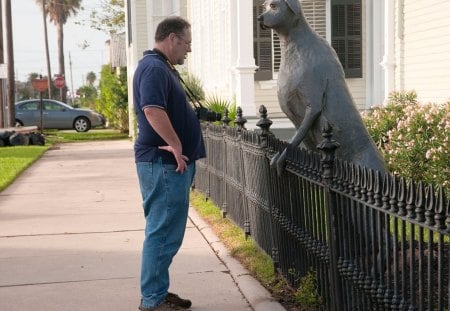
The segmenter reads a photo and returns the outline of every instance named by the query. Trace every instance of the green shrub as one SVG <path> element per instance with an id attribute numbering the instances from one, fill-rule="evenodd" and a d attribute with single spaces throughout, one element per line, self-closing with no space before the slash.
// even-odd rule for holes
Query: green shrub
<path id="1" fill-rule="evenodd" d="M 100 92 L 99 98 L 96 103 L 96 110 L 102 114 L 107 118 L 110 127 L 117 129 L 123 132 L 127 132 L 129 127 L 128 120 L 128 100 L 127 79 L 126 68 L 121 68 L 119 75 L 112 71 L 110 65 L 104 65 L 102 68 L 99 86 Z"/>
<path id="2" fill-rule="evenodd" d="M 418 181 L 422 181 L 427 184 L 443 185 L 450 191 L 450 182 L 448 178 L 450 174 L 450 150 L 449 146 L 450 134 L 450 101 L 444 104 L 421 104 L 416 101 L 416 95 L 413 91 L 406 94 L 392 93 L 386 107 L 377 107 L 363 116 L 368 129 L 384 156 L 391 172 Z"/>
<path id="3" fill-rule="evenodd" d="M 217 95 L 212 95 L 206 96 L 203 87 L 202 81 L 197 77 L 193 74 L 190 73 L 186 70 L 182 70 L 180 74 L 183 82 L 182 85 L 191 101 L 193 99 L 192 96 L 199 101 L 204 107 L 209 109 L 214 112 L 219 113 L 224 116 L 226 109 L 228 112 L 228 116 L 231 120 L 230 125 L 232 125 L 236 117 L 236 104 L 226 99 L 221 98 Z M 195 103 L 192 104 L 196 105 Z"/>
<path id="4" fill-rule="evenodd" d="M 180 74 L 183 81 L 182 85 L 186 92 L 189 96 L 193 95 L 197 100 L 202 101 L 205 99 L 205 93 L 203 89 L 203 85 L 200 79 L 186 70 L 182 70 Z M 186 89 L 188 88 L 189 90 Z"/>
<path id="5" fill-rule="evenodd" d="M 79 88 L 80 97 L 79 98 L 76 104 L 80 107 L 86 107 L 95 110 L 96 106 L 97 90 L 94 86 L 90 85 L 84 85 Z"/>
<path id="6" fill-rule="evenodd" d="M 204 103 L 206 108 L 207 108 L 215 112 L 219 113 L 224 117 L 226 109 L 228 113 L 228 118 L 231 120 L 230 125 L 233 125 L 236 117 L 237 107 L 236 109 L 236 104 L 231 102 L 231 101 L 221 98 L 217 95 L 208 96 Z"/>
<path id="7" fill-rule="evenodd" d="M 298 304 L 312 308 L 316 308 L 320 307 L 323 303 L 321 298 L 318 292 L 318 288 L 316 279 L 315 275 L 313 271 L 309 271 L 305 276 L 300 279 L 300 286 L 296 291 L 294 295 L 295 300 Z"/>

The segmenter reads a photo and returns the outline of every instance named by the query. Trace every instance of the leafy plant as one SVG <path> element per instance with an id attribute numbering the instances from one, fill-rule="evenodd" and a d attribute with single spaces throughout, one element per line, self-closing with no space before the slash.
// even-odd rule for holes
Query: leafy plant
<path id="1" fill-rule="evenodd" d="M 300 279 L 300 286 L 295 293 L 295 298 L 296 302 L 302 305 L 314 308 L 320 307 L 323 303 L 321 298 L 318 293 L 317 282 L 313 271 L 309 271 L 305 276 Z"/>
<path id="2" fill-rule="evenodd" d="M 90 13 L 89 20 L 80 22 L 80 24 L 84 24 L 89 23 L 91 28 L 102 31 L 109 35 L 113 33 L 119 33 L 125 31 L 125 19 L 124 0 L 101 0 L 99 4 L 94 7 Z"/>
<path id="3" fill-rule="evenodd" d="M 104 65 L 102 68 L 99 86 L 100 92 L 100 96 L 96 103 L 96 110 L 106 117 L 110 126 L 123 132 L 128 132 L 128 100 L 127 79 L 126 68 L 121 68 L 119 75 L 111 71 L 110 65 Z"/>
<path id="4" fill-rule="evenodd" d="M 397 126 L 398 121 L 404 117 L 404 110 L 407 105 L 415 105 L 416 103 L 417 94 L 413 91 L 405 93 L 400 93 L 394 92 L 390 94 L 387 105 L 384 107 L 378 107 L 374 108 L 367 113 L 363 114 L 365 123 L 372 137 L 380 149 L 383 149 L 388 138 L 387 133 Z"/>
<path id="5" fill-rule="evenodd" d="M 204 91 L 202 82 L 199 78 L 185 70 L 182 70 L 180 74 L 183 81 L 182 85 L 188 95 L 192 96 L 202 103 L 203 106 L 214 112 L 219 113 L 224 116 L 226 110 L 230 121 L 231 119 L 230 125 L 232 125 L 236 117 L 236 104 L 230 101 L 231 100 L 224 99 L 215 94 L 213 95 L 206 96 Z"/>
<path id="6" fill-rule="evenodd" d="M 207 108 L 215 112 L 219 113 L 224 117 L 226 111 L 228 115 L 228 117 L 231 121 L 230 125 L 234 124 L 234 121 L 236 117 L 237 107 L 236 109 L 236 104 L 231 102 L 231 101 L 221 98 L 217 95 L 208 96 L 204 103 L 206 108 Z"/>
<path id="7" fill-rule="evenodd" d="M 81 107 L 87 107 L 91 109 L 95 109 L 97 94 L 97 89 L 92 85 L 83 85 L 85 86 L 81 86 L 78 90 L 80 95 L 80 97 L 78 101 L 78 105 Z"/>
<path id="8" fill-rule="evenodd" d="M 443 185 L 450 191 L 450 182 L 448 178 L 450 174 L 450 150 L 449 146 L 450 134 L 450 101 L 444 104 L 421 104 L 416 101 L 416 95 L 413 91 L 405 94 L 393 93 L 387 106 L 374 109 L 364 116 L 365 123 L 370 133 L 378 145 L 388 164 L 390 171 L 405 177 L 426 183 Z"/>
<path id="9" fill-rule="evenodd" d="M 197 100 L 202 101 L 205 99 L 205 93 L 203 89 L 203 85 L 200 79 L 193 74 L 189 73 L 187 70 L 183 70 L 180 74 L 183 81 L 182 85 L 188 95 L 193 95 Z"/>

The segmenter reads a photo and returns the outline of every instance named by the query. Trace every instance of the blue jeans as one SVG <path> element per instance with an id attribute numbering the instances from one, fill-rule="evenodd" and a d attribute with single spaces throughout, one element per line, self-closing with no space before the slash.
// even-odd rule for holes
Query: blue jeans
<path id="1" fill-rule="evenodd" d="M 141 284 L 142 306 L 149 308 L 156 307 L 164 301 L 169 289 L 169 267 L 173 258 L 180 248 L 184 236 L 188 213 L 190 188 L 195 172 L 195 163 L 189 164 L 186 171 L 182 174 L 175 172 L 176 165 L 164 164 L 160 161 L 154 162 L 140 162 L 136 163 L 143 203 L 144 214 L 146 219 L 145 236 L 142 253 Z"/>

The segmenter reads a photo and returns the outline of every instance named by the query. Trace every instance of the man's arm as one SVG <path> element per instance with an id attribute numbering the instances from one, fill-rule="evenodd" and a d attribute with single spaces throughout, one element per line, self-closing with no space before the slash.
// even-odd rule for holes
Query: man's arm
<path id="1" fill-rule="evenodd" d="M 159 146 L 159 148 L 167 151 L 173 154 L 177 163 L 177 167 L 176 171 L 181 173 L 185 171 L 187 166 L 186 161 L 190 160 L 186 156 L 182 154 L 182 146 L 180 141 L 173 127 L 165 110 L 161 108 L 157 107 L 146 107 L 144 111 L 146 118 L 152 127 L 158 134 L 167 144 L 167 146 Z"/>

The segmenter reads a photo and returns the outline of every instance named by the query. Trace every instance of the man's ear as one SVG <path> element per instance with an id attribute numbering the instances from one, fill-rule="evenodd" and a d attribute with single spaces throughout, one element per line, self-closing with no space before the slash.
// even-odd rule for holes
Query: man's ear
<path id="1" fill-rule="evenodd" d="M 285 1 L 288 6 L 293 12 L 295 15 L 299 15 L 300 13 L 300 4 L 299 0 L 285 0 Z"/>

